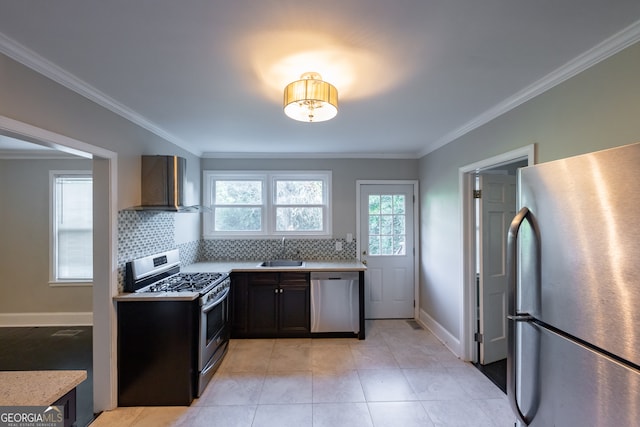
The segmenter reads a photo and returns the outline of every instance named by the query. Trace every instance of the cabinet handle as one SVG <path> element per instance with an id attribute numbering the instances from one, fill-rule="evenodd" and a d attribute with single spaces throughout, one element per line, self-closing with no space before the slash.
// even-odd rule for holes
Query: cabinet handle
<path id="1" fill-rule="evenodd" d="M 277 288 L 273 291 L 277 294 L 279 290 Z"/>
<path id="2" fill-rule="evenodd" d="M 283 293 L 283 289 L 281 288 L 279 291 L 279 293 Z"/>

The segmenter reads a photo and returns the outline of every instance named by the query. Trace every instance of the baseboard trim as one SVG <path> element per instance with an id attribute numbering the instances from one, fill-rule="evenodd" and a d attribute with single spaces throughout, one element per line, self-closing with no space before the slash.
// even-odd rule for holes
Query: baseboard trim
<path id="1" fill-rule="evenodd" d="M 65 312 L 61 313 L 55 312 L 53 313 L 0 313 L 0 327 L 30 327 L 53 326 L 93 326 L 93 312 Z"/>
<path id="2" fill-rule="evenodd" d="M 458 358 L 462 358 L 462 349 L 460 340 L 455 337 L 427 313 L 422 309 L 419 310 L 419 319 L 416 319 L 421 325 L 430 331 Z"/>

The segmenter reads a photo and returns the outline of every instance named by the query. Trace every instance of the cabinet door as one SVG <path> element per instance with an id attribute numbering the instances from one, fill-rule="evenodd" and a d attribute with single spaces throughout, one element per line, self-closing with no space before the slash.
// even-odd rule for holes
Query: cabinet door
<path id="1" fill-rule="evenodd" d="M 303 336 L 310 333 L 310 298 L 309 283 L 301 285 L 280 285 L 281 292 L 279 294 L 279 329 L 280 335 L 288 335 Z"/>
<path id="2" fill-rule="evenodd" d="M 277 334 L 278 326 L 277 320 L 278 288 L 277 284 L 259 284 L 249 283 L 248 288 L 248 306 L 249 310 L 248 317 L 248 329 L 250 335 L 263 335 L 274 336 Z"/>
<path id="3" fill-rule="evenodd" d="M 248 277 L 246 273 L 231 273 L 230 302 L 230 312 L 231 334 L 233 338 L 245 335 L 248 331 Z"/>

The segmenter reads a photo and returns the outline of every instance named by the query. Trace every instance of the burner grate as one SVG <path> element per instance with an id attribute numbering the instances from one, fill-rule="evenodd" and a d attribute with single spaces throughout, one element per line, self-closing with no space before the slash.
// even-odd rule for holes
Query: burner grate
<path id="1" fill-rule="evenodd" d="M 223 273 L 177 273 L 151 285 L 148 290 L 148 292 L 202 292 L 216 283 L 223 277 Z"/>

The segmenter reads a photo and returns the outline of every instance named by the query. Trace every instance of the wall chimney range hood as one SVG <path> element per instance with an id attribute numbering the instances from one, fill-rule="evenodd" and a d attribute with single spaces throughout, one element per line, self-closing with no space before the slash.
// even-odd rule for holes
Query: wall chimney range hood
<path id="1" fill-rule="evenodd" d="M 157 155 L 142 155 L 141 160 L 141 205 L 133 207 L 126 210 L 147 211 L 186 212 L 199 212 L 205 209 L 201 206 L 184 206 L 184 186 L 186 179 L 186 159 L 177 156 Z"/>

